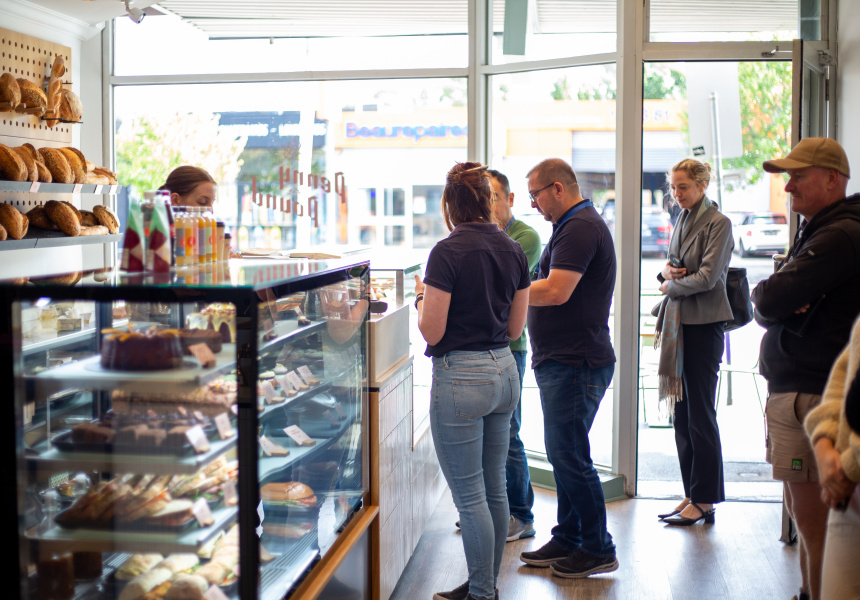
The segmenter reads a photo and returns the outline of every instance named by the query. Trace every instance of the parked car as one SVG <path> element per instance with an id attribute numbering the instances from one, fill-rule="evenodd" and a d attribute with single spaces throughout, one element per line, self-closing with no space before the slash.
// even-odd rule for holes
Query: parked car
<path id="1" fill-rule="evenodd" d="M 661 258 L 666 257 L 672 232 L 672 226 L 670 220 L 669 214 L 665 212 L 643 212 L 641 222 L 641 252 L 642 256 L 653 256 Z"/>
<path id="2" fill-rule="evenodd" d="M 751 213 L 745 215 L 739 224 L 735 225 L 733 229 L 735 244 L 734 251 L 743 257 L 747 257 L 754 253 L 772 253 L 786 252 L 789 244 L 789 227 L 785 216 L 773 213 Z"/>

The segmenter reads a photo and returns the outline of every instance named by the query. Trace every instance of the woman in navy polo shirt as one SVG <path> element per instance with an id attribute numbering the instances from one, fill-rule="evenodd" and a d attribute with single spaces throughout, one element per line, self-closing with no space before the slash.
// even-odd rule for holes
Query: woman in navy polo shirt
<path id="1" fill-rule="evenodd" d="M 519 399 L 519 375 L 508 341 L 520 337 L 526 320 L 530 280 L 526 257 L 520 245 L 498 228 L 492 217 L 493 194 L 486 167 L 472 161 L 456 165 L 448 174 L 442 200 L 443 219 L 451 233 L 434 247 L 429 256 L 423 284 L 416 276 L 416 305 L 419 315 L 419 328 L 428 345 L 425 354 L 433 359 L 430 418 L 433 440 L 440 464 L 458 510 L 468 570 L 468 581 L 452 591 L 434 594 L 436 600 L 493 600 L 497 595 L 496 584 L 507 534 L 509 519 L 505 474 L 510 419 Z"/>

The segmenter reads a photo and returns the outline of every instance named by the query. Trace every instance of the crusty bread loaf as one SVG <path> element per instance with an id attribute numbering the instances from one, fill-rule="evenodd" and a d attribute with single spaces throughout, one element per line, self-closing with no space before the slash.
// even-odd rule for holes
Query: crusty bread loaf
<path id="1" fill-rule="evenodd" d="M 46 212 L 44 206 L 40 205 L 35 207 L 26 213 L 27 216 L 31 225 L 40 229 L 53 230 L 58 230 L 57 226 L 51 221 Z"/>
<path id="2" fill-rule="evenodd" d="M 38 173 L 38 182 L 50 183 L 54 180 L 49 170 L 41 160 L 37 160 L 36 165 Z"/>
<path id="3" fill-rule="evenodd" d="M 85 183 L 89 184 L 102 185 L 110 185 L 110 179 L 105 175 L 96 174 L 95 172 L 88 172 L 86 178 Z"/>
<path id="4" fill-rule="evenodd" d="M 42 110 L 34 114 L 43 114 L 47 107 L 47 98 L 43 90 L 37 85 L 31 81 L 23 78 L 17 78 L 17 82 L 19 86 L 21 95 L 21 101 L 25 109 L 40 109 Z"/>
<path id="5" fill-rule="evenodd" d="M 69 201 L 63 200 L 62 202 L 68 205 L 75 213 L 77 217 L 79 222 L 81 221 L 82 217 L 82 215 L 81 211 L 70 202 Z"/>
<path id="6" fill-rule="evenodd" d="M 85 160 L 80 152 L 70 147 L 66 147 L 58 149 L 64 156 L 71 167 L 74 178 L 74 183 L 85 183 L 86 179 L 86 171 Z"/>
<path id="7" fill-rule="evenodd" d="M 0 106 L 0 112 L 4 112 L 16 108 L 21 102 L 21 95 L 20 88 L 14 76 L 9 73 L 3 73 L 0 77 Z"/>
<path id="8" fill-rule="evenodd" d="M 25 143 L 20 146 L 29 153 L 35 160 L 40 161 L 41 159 L 37 149 L 31 143 Z"/>
<path id="9" fill-rule="evenodd" d="M 110 233 L 107 227 L 100 225 L 94 226 L 81 226 L 80 236 L 104 235 L 108 235 Z"/>
<path id="10" fill-rule="evenodd" d="M 26 181 L 29 175 L 29 170 L 19 155 L 10 148 L 4 145 L 0 144 L 0 178 L 13 181 Z"/>
<path id="11" fill-rule="evenodd" d="M 95 205 L 93 211 L 100 224 L 106 227 L 110 233 L 114 234 L 119 232 L 119 221 L 115 214 L 108 208 L 102 205 Z"/>
<path id="12" fill-rule="evenodd" d="M 83 108 L 80 98 L 71 90 L 63 89 L 60 93 L 61 97 L 59 107 L 59 115 L 62 120 L 72 122 L 77 122 L 81 121 Z"/>
<path id="13" fill-rule="evenodd" d="M 15 207 L 9 204 L 4 203 L 0 203 L 0 223 L 5 229 L 9 237 L 15 239 L 19 239 L 23 238 L 27 231 L 29 223 L 28 218 Z"/>
<path id="14" fill-rule="evenodd" d="M 106 177 L 111 185 L 115 185 L 118 183 L 117 179 L 116 174 L 112 171 L 103 167 L 96 167 L 93 172 L 98 175 L 102 175 Z"/>
<path id="15" fill-rule="evenodd" d="M 42 160 L 50 172 L 55 183 L 74 183 L 75 179 L 70 165 L 62 152 L 54 148 L 49 148 L 45 147 L 38 150 Z"/>
<path id="16" fill-rule="evenodd" d="M 64 233 L 70 236 L 75 237 L 80 235 L 81 226 L 80 221 L 74 209 L 64 202 L 50 200 L 44 204 L 46 213 L 52 222 Z"/>
<path id="17" fill-rule="evenodd" d="M 28 180 L 32 182 L 38 181 L 38 171 L 35 160 L 26 148 L 20 146 L 11 148 L 21 158 L 28 170 Z"/>
<path id="18" fill-rule="evenodd" d="M 0 241 L 5 241 L 7 238 L 7 233 L 5 228 L 1 225 L 0 226 Z"/>
<path id="19" fill-rule="evenodd" d="M 87 226 L 95 226 L 100 224 L 95 214 L 91 211 L 82 210 L 80 211 L 81 217 L 81 223 L 82 227 Z"/>

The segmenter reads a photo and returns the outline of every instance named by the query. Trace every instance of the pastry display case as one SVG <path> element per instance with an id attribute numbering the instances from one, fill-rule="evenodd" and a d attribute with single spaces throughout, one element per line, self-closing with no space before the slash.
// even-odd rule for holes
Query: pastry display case
<path id="1" fill-rule="evenodd" d="M 221 278 L 191 278 L 180 270 L 157 279 L 102 270 L 47 278 L 25 284 L 0 281 L 4 301 L 0 322 L 3 380 L 12 384 L 14 395 L 6 405 L 4 448 L 7 514 L 3 532 L 18 543 L 18 576 L 13 578 L 13 597 L 32 599 L 256 598 L 281 600 L 312 579 L 316 564 L 331 558 L 369 512 L 366 371 L 369 272 L 366 260 L 231 261 Z"/>

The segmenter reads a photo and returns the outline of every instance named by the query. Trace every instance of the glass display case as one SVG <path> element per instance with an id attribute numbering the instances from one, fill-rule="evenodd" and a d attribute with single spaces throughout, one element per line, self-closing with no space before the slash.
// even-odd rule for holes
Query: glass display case
<path id="1" fill-rule="evenodd" d="M 0 322 L 3 380 L 13 385 L 14 401 L 8 403 L 4 445 L 7 518 L 2 532 L 18 542 L 18 577 L 13 577 L 13 598 L 80 599 L 230 598 L 279 600 L 289 594 L 321 558 L 338 546 L 339 537 L 369 501 L 367 442 L 366 370 L 369 273 L 367 261 L 267 261 L 235 260 L 207 278 L 186 270 L 158 278 L 101 271 L 42 278 L 24 283 L 0 282 L 4 302 Z"/>

